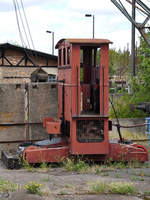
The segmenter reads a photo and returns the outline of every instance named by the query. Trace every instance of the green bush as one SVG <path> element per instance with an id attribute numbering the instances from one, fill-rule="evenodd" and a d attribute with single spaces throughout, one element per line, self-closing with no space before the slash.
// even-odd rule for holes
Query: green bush
<path id="1" fill-rule="evenodd" d="M 136 193 L 136 189 L 135 186 L 130 183 L 121 183 L 117 182 L 119 183 L 112 183 L 109 185 L 109 189 L 110 193 L 121 194 L 135 194 Z"/>
<path id="2" fill-rule="evenodd" d="M 143 112 L 143 111 L 135 109 L 133 110 L 130 109 L 132 103 L 135 107 L 138 103 L 143 102 L 147 101 L 146 100 L 146 97 L 143 98 L 143 94 L 141 97 L 140 93 L 138 96 L 128 95 L 130 94 L 124 94 L 124 95 L 119 97 L 118 99 L 113 101 L 113 104 L 118 118 L 132 118 L 145 117 L 146 115 L 147 114 Z M 111 106 L 110 109 L 109 114 L 110 118 L 115 118 L 114 110 L 113 110 Z"/>
<path id="3" fill-rule="evenodd" d="M 63 164 L 64 168 L 68 171 L 74 171 L 85 172 L 89 169 L 89 165 L 83 161 L 79 159 L 75 162 L 74 160 L 68 158 L 68 159 L 65 160 Z"/>
<path id="4" fill-rule="evenodd" d="M 136 188 L 133 184 L 126 182 L 114 182 L 108 183 L 100 182 L 97 182 L 93 183 L 89 183 L 89 193 L 97 194 L 100 193 L 104 193 L 121 194 L 136 194 Z"/>
<path id="5" fill-rule="evenodd" d="M 95 194 L 102 193 L 106 193 L 108 188 L 108 185 L 106 183 L 100 182 L 94 182 L 96 183 L 92 183 L 90 186 L 90 192 Z"/>
<path id="6" fill-rule="evenodd" d="M 130 104 L 132 104 L 136 105 L 142 102 L 150 102 L 150 55 L 150 49 L 145 41 L 141 35 L 140 40 L 140 44 L 137 50 L 138 61 L 138 65 L 136 67 L 136 76 L 133 76 L 129 77 L 132 94 L 133 95 L 126 94 L 124 93 L 122 97 L 121 97 L 116 101 L 114 102 L 114 106 L 116 110 L 116 112 L 119 118 L 128 118 L 145 117 L 147 114 L 139 110 L 130 111 Z M 110 115 L 113 119 L 115 117 L 113 112 L 111 108 L 110 110 Z M 150 31 L 144 33 L 148 36 L 146 37 L 150 37 Z"/>
<path id="7" fill-rule="evenodd" d="M 0 191 L 5 192 L 12 191 L 10 192 L 15 191 L 18 189 L 18 185 L 15 183 L 2 179 L 0 179 Z"/>
<path id="8" fill-rule="evenodd" d="M 30 181 L 32 182 L 28 182 L 30 183 L 25 185 L 25 189 L 26 189 L 28 193 L 33 194 L 40 194 L 41 192 L 41 186 L 43 186 L 39 183 L 32 181 L 34 182 Z"/>

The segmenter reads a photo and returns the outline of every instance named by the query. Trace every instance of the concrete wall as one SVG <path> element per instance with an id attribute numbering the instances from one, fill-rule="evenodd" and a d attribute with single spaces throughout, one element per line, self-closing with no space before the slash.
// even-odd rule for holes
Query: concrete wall
<path id="1" fill-rule="evenodd" d="M 145 123 L 145 119 L 143 118 L 132 118 L 126 119 L 128 118 L 121 118 L 123 119 L 119 119 L 119 122 L 121 126 L 134 126 L 138 124 L 143 124 Z M 121 128 L 121 132 L 123 133 L 124 132 L 128 132 L 132 134 L 132 133 L 136 133 L 143 134 L 145 133 L 145 126 L 139 126 L 141 127 L 126 128 Z M 112 132 L 111 130 L 110 133 L 115 135 L 117 133 L 117 129 L 116 126 L 113 126 Z M 118 124 L 117 123 L 116 119 L 112 119 L 112 123 L 114 124 Z"/>
<path id="2" fill-rule="evenodd" d="M 47 139 L 48 137 L 45 129 L 43 128 L 42 121 L 44 117 L 57 117 L 57 109 L 58 105 L 57 98 L 57 83 L 31 83 L 27 84 L 0 84 L 0 150 L 7 150 L 18 147 L 18 143 L 14 141 L 27 140 L 38 140 Z M 142 124 L 146 121 L 143 119 L 119 119 L 121 125 L 128 125 Z M 126 131 L 136 133 L 145 133 L 145 127 L 139 127 L 135 128 L 127 129 L 121 128 L 122 132 Z M 117 133 L 116 127 L 113 126 L 113 131 L 109 133 Z M 115 124 L 117 120 L 113 119 L 113 124 Z"/>
<path id="3" fill-rule="evenodd" d="M 15 141 L 33 139 L 37 140 L 44 139 L 48 138 L 48 136 L 44 128 L 43 129 L 42 121 L 44 117 L 57 117 L 57 83 L 33 83 L 35 84 L 29 83 L 31 84 L 0 84 L 0 150 L 3 149 L 7 150 L 15 147 L 19 144 L 15 143 Z M 7 143 L 8 140 L 14 143 Z"/>
<path id="4" fill-rule="evenodd" d="M 45 133 L 47 138 L 47 134 L 45 130 L 41 125 L 35 123 L 41 123 L 44 117 L 48 117 L 52 116 L 53 117 L 57 117 L 57 109 L 58 105 L 57 100 L 57 88 L 56 84 L 52 84 L 48 83 L 39 84 L 35 83 L 37 84 L 29 84 L 29 122 L 32 123 L 30 127 L 30 139 L 43 138 L 43 136 Z"/>

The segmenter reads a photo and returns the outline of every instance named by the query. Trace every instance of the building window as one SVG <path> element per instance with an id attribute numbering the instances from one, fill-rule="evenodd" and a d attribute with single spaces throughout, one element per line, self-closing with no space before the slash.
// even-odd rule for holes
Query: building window
<path id="1" fill-rule="evenodd" d="M 61 67 L 61 49 L 59 49 L 59 64 Z"/>
<path id="2" fill-rule="evenodd" d="M 70 62 L 70 47 L 68 47 L 67 50 L 67 63 L 69 66 Z"/>
<path id="3" fill-rule="evenodd" d="M 57 76 L 55 75 L 48 75 L 48 82 L 56 82 L 57 80 Z"/>
<path id="4" fill-rule="evenodd" d="M 67 49 L 63 48 L 63 65 L 67 64 L 66 63 L 66 50 Z"/>

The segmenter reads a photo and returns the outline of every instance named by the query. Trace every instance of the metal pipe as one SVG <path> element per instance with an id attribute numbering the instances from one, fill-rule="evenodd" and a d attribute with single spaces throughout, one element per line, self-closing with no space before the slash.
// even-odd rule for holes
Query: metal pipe
<path id="1" fill-rule="evenodd" d="M 52 55 L 54 55 L 54 32 L 52 31 L 47 31 L 49 30 L 45 31 L 48 33 L 52 33 Z"/>
<path id="2" fill-rule="evenodd" d="M 95 36 L 95 16 L 93 14 L 93 40 Z"/>
<path id="3" fill-rule="evenodd" d="M 92 25 L 93 23 L 93 29 L 92 27 L 93 31 L 92 32 L 93 36 L 93 40 L 95 36 L 95 16 L 91 14 L 85 14 L 85 17 L 92 17 L 93 19 L 93 21 Z"/>
<path id="4" fill-rule="evenodd" d="M 13 143 L 20 143 L 27 142 L 26 138 L 25 140 L 16 140 L 4 141 L 0 141 L 0 144 Z M 33 142 L 46 140 L 44 139 L 35 139 L 33 140 L 28 140 L 28 142 Z"/>
<path id="5" fill-rule="evenodd" d="M 44 124 L 41 122 L 25 122 L 23 123 L 0 123 L 0 126 L 19 126 L 26 125 L 28 123 L 29 125 L 32 124 Z"/>
<path id="6" fill-rule="evenodd" d="M 117 119 L 117 124 L 114 125 L 117 127 L 118 135 L 119 133 L 120 142 L 123 142 L 123 138 L 122 137 L 120 128 L 121 128 L 118 117 L 117 118 L 117 114 L 114 106 L 113 103 L 109 97 L 109 100 L 110 102 L 115 115 L 116 121 Z"/>
<path id="7" fill-rule="evenodd" d="M 79 77 L 79 70 L 78 66 L 76 66 L 77 72 L 77 114 L 79 117 L 79 79 L 78 81 Z"/>
<path id="8" fill-rule="evenodd" d="M 149 123 L 142 123 L 144 124 L 140 124 L 132 125 L 128 126 L 120 125 L 120 128 L 130 128 L 141 127 L 146 125 L 150 125 Z M 112 126 L 118 126 L 118 124 L 112 124 Z"/>
<path id="9" fill-rule="evenodd" d="M 54 55 L 54 32 L 52 32 L 52 55 Z"/>
<path id="10" fill-rule="evenodd" d="M 103 79 L 103 111 L 102 112 L 104 117 L 104 66 L 102 66 L 102 71 L 103 75 L 102 73 L 103 77 L 102 76 Z"/>

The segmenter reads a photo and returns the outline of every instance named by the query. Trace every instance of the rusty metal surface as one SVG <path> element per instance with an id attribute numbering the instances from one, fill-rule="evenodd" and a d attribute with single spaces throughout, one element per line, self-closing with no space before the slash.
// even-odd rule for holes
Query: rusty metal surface
<path id="1" fill-rule="evenodd" d="M 106 39 L 85 39 L 79 38 L 77 39 L 73 38 L 69 38 L 67 39 L 63 39 L 59 40 L 57 44 L 56 43 L 56 48 L 58 48 L 61 43 L 66 40 L 68 42 L 72 44 L 91 44 L 89 45 L 93 44 L 92 45 L 96 44 L 94 45 L 108 44 L 112 44 L 112 42 L 110 40 Z"/>
<path id="2" fill-rule="evenodd" d="M 23 157 L 25 157 L 28 162 L 31 163 L 41 163 L 41 161 L 48 163 L 51 162 L 51 163 L 55 163 L 62 162 L 62 159 L 64 159 L 68 157 L 69 155 L 69 147 L 67 146 L 59 146 L 59 144 L 58 142 L 58 147 L 54 148 L 41 148 L 34 146 L 30 146 L 25 149 L 23 153 Z"/>
<path id="3" fill-rule="evenodd" d="M 148 161 L 148 151 L 144 146 L 133 143 L 134 144 L 130 144 L 126 145 L 128 144 L 116 143 L 110 143 L 109 145 L 110 149 L 109 154 L 108 154 L 106 159 L 112 158 L 111 159 L 114 161 L 121 161 L 123 160 L 128 162 L 129 161 L 136 161 L 143 162 Z"/>

